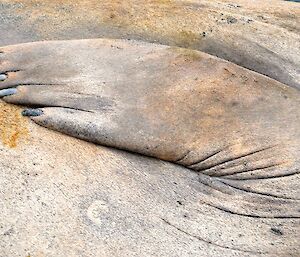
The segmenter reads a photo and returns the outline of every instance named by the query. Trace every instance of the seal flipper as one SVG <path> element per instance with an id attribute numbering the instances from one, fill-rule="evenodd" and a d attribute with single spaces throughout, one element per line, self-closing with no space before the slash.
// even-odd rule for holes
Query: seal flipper
<path id="1" fill-rule="evenodd" d="M 46 112 L 42 115 L 32 118 L 39 124 L 88 141 L 146 155 L 173 162 L 210 176 L 238 179 L 249 179 L 258 176 L 271 176 L 281 168 L 299 167 L 297 162 L 289 159 L 299 160 L 299 92 L 275 81 L 222 60 L 196 51 L 151 44 L 136 41 L 96 39 L 86 40 L 43 42 L 32 43 L 9 47 L 9 51 L 4 48 L 5 62 L 0 65 L 0 71 L 8 72 L 10 67 L 17 72 L 8 73 L 8 78 L 0 83 L 0 88 L 16 87 L 17 93 L 8 95 L 6 91 L 1 91 L 5 101 L 12 103 L 45 108 Z M 276 153 L 277 162 L 267 158 L 270 148 L 277 144 Z M 235 151 L 233 147 L 238 139 L 243 141 Z M 290 143 L 283 147 L 287 141 L 296 143 L 297 147 L 290 147 Z M 260 171 L 265 172 L 269 175 L 259 175 Z"/>
<path id="2" fill-rule="evenodd" d="M 97 39 L 90 40 L 47 42 L 33 43 L 9 47 L 5 65 L 0 64 L 0 71 L 8 71 L 6 64 L 20 72 L 8 73 L 8 78 L 0 82 L 0 89 L 16 87 L 16 91 L 0 91 L 6 102 L 41 108 L 37 110 L 31 110 L 24 113 L 39 125 L 91 142 L 154 157 L 182 165 L 199 173 L 199 191 L 203 190 L 203 184 L 211 186 L 206 199 L 199 199 L 207 204 L 229 213 L 251 217 L 298 219 L 299 199 L 289 195 L 289 183 L 285 183 L 285 178 L 295 178 L 299 172 L 300 140 L 299 92 L 284 85 L 255 73 L 214 57 L 195 51 L 133 41 Z M 269 195 L 265 194 L 272 189 L 271 185 L 265 190 L 255 189 L 262 187 L 260 181 L 274 181 L 281 191 L 279 196 L 276 187 Z M 252 184 L 252 188 L 247 189 L 247 183 Z M 226 202 L 233 199 L 231 203 Z"/>
<path id="3" fill-rule="evenodd" d="M 117 114 L 113 112 L 98 112 L 96 113 L 92 111 L 82 110 L 72 108 L 52 107 L 46 107 L 44 108 L 23 110 L 23 115 L 28 116 L 36 123 L 44 127 L 78 138 L 94 143 L 145 155 L 156 157 L 160 156 L 154 151 L 157 139 L 150 140 L 150 136 L 143 132 L 138 135 L 138 131 L 134 128 L 133 128 L 125 133 L 122 125 L 116 123 L 114 117 Z"/>

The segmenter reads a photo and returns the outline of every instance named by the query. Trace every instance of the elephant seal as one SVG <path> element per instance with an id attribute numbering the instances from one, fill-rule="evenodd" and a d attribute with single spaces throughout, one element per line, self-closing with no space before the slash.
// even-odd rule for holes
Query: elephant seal
<path id="1" fill-rule="evenodd" d="M 0 144 L 0 208 L 0 247 L 3 255 L 10 256 L 104 256 L 111 257 L 134 256 L 156 256 L 171 257 L 180 255 L 184 257 L 201 256 L 207 257 L 218 256 L 232 257 L 259 256 L 298 256 L 299 219 L 288 216 L 290 205 L 299 206 L 299 200 L 295 200 L 299 195 L 299 175 L 271 179 L 239 181 L 231 186 L 223 185 L 215 178 L 204 181 L 203 176 L 180 166 L 157 160 L 95 145 L 45 129 L 30 122 L 28 126 L 30 133 L 28 141 L 11 150 Z M 271 213 L 278 214 L 279 208 L 286 217 L 271 217 Z"/>
<path id="2" fill-rule="evenodd" d="M 290 215 L 290 206 L 299 207 L 299 174 L 261 179 L 231 180 L 208 176 L 174 164 L 87 143 L 35 125 L 19 116 L 20 108 L 0 101 L 0 189 L 0 243 L 1 253 L 6 256 L 125 256 L 248 256 L 299 256 L 299 218 Z M 167 1 L 155 1 L 134 5 L 126 1 L 110 1 L 116 8 L 109 12 L 100 5 L 105 1 L 38 1 L 2 0 L 0 6 L 1 45 L 13 44 L 38 40 L 86 38 L 94 38 L 99 36 L 134 38 L 196 48 L 198 40 L 185 40 L 192 37 L 191 28 L 199 28 L 201 39 L 203 30 L 201 25 L 205 18 L 216 13 L 222 23 L 222 12 L 225 16 L 223 26 L 228 28 L 223 39 L 233 39 L 231 47 L 220 47 L 215 49 L 228 50 L 227 57 L 232 53 L 244 65 L 248 59 L 255 67 L 262 67 L 270 73 L 270 65 L 281 68 L 276 77 L 283 79 L 282 72 L 287 74 L 286 63 L 283 67 L 278 60 L 286 59 L 283 53 L 289 50 L 296 58 L 294 45 L 286 42 L 297 36 L 297 8 L 282 1 L 266 1 L 262 2 L 236 1 L 236 5 L 215 1 L 203 2 L 189 1 L 187 6 L 174 12 L 171 5 L 159 4 Z M 186 20 L 190 15 L 183 13 L 184 20 L 190 23 L 187 30 L 169 27 L 164 25 L 182 25 L 179 10 L 191 11 L 198 14 L 200 10 L 203 14 L 195 27 L 195 20 Z M 132 17 L 133 12 L 138 19 L 134 22 L 124 23 L 130 27 L 118 25 L 120 17 Z M 244 51 L 243 46 L 250 44 L 256 49 L 266 49 L 253 57 L 254 51 Z M 101 21 L 102 12 L 110 19 L 110 15 L 116 13 L 111 26 Z M 227 23 L 227 15 L 234 15 L 243 13 L 236 23 Z M 240 36 L 229 34 L 238 29 L 248 39 L 237 45 Z M 145 11 L 154 9 L 164 21 L 152 18 Z M 249 26 L 241 21 L 245 18 L 253 19 Z M 156 27 L 149 31 L 143 21 Z M 257 35 L 266 35 L 267 39 L 257 40 Z M 265 28 L 264 33 L 257 27 L 251 27 L 258 24 Z M 7 143 L 8 135 L 15 140 Z M 166 30 L 159 30 L 159 25 Z M 210 37 L 207 32 L 205 39 Z"/>
<path id="3" fill-rule="evenodd" d="M 285 84 L 295 87 L 300 88 L 300 59 L 299 55 L 300 49 L 300 11 L 299 4 L 290 2 L 270 0 L 266 1 L 255 1 L 237 0 L 233 3 L 227 0 L 218 1 L 194 0 L 145 0 L 141 5 L 139 0 L 129 0 L 123 1 L 113 0 L 92 0 L 86 1 L 68 0 L 64 1 L 42 0 L 0 0 L 0 11 L 3 18 L 0 24 L 1 36 L 4 44 L 10 44 L 42 40 L 61 40 L 91 38 L 115 38 L 134 39 L 199 50 L 222 58 L 275 79 Z"/>
<path id="4" fill-rule="evenodd" d="M 30 43 L 1 48 L 1 61 L 0 70 L 2 78 L 0 96 L 8 103 L 42 107 L 36 111 L 25 111 L 24 114 L 40 125 L 95 143 L 146 155 L 175 163 L 210 176 L 236 180 L 263 179 L 298 174 L 300 165 L 300 92 L 271 79 L 228 62 L 198 51 L 153 44 L 130 40 L 90 39 L 88 40 L 57 41 Z"/>
<path id="5" fill-rule="evenodd" d="M 6 220 L 1 236 L 0 245 L 6 253 L 69 256 L 85 255 L 135 256 L 138 247 L 144 256 L 175 256 L 180 252 L 181 256 L 297 256 L 299 231 L 299 134 L 299 91 L 285 85 L 212 56 L 197 51 L 126 40 L 96 39 L 92 40 L 41 42 L 2 47 L 0 94 L 6 102 L 41 107 L 24 111 L 37 123 L 73 136 L 167 160 L 171 163 L 97 146 L 31 125 L 29 129 L 34 136 L 29 143 L 7 153 L 1 146 L 0 181 L 4 183 L 0 193 L 4 204 L 8 201 L 15 204 L 2 207 L 1 220 Z M 11 240 L 18 242 L 17 246 L 10 247 Z"/>

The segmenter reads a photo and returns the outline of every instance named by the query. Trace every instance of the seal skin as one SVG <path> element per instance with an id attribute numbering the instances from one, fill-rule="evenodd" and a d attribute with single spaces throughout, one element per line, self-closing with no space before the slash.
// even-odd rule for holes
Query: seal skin
<path id="1" fill-rule="evenodd" d="M 190 185 L 201 194 L 206 194 L 205 185 L 223 193 L 217 197 L 202 196 L 202 201 L 226 212 L 257 218 L 299 219 L 299 200 L 297 196 L 289 196 L 288 189 L 283 193 L 262 191 L 257 184 L 249 188 L 251 181 L 282 179 L 299 174 L 300 138 L 299 91 L 268 78 L 228 62 L 198 51 L 128 40 L 96 39 L 89 40 L 57 41 L 30 43 L 1 48 L 2 53 L 0 71 L 8 77 L 0 85 L 4 102 L 40 108 L 24 110 L 23 115 L 28 116 L 39 125 L 94 143 L 153 157 L 185 167 L 198 174 L 198 183 Z M 235 196 L 233 201 L 222 201 L 224 193 Z"/>
<path id="2" fill-rule="evenodd" d="M 136 249 L 136 242 L 157 251 L 157 245 L 162 243 L 163 250 L 173 248 L 187 256 L 297 256 L 299 249 L 296 239 L 299 235 L 299 136 L 299 92 L 277 82 L 229 63 L 199 52 L 131 41 L 97 39 L 97 40 L 45 42 L 3 47 L 0 57 L 0 70 L 7 77 L 0 84 L 4 101 L 41 108 L 27 111 L 25 115 L 37 115 L 31 119 L 42 125 L 82 139 L 138 152 L 177 163 L 186 168 L 153 159 L 95 146 L 34 126 L 34 142 L 18 151 L 25 162 L 12 161 L 11 155 L 1 154 L 0 167 L 2 177 L 12 175 L 13 187 L 4 187 L 3 200 L 9 194 L 23 206 L 24 198 L 20 198 L 19 187 L 33 195 L 44 190 L 50 209 L 43 206 L 28 224 L 28 217 L 32 217 L 32 201 L 25 200 L 24 213 L 13 213 L 14 217 L 23 222 L 19 227 L 36 227 L 37 222 L 46 228 L 50 225 L 45 217 L 54 210 L 61 216 L 54 215 L 60 227 L 51 231 L 53 237 L 60 233 L 72 235 L 71 241 L 76 237 L 75 243 L 90 240 L 81 234 L 91 235 L 96 239 L 83 249 L 84 253 L 100 252 L 99 238 L 104 238 L 113 231 L 114 238 L 124 239 L 124 232 L 131 240 L 134 233 L 140 240 L 129 241 L 128 246 Z M 44 240 L 39 240 L 20 229 L 19 239 L 34 247 L 49 242 L 48 235 L 38 234 Z M 15 178 L 36 172 L 44 179 L 36 178 L 29 183 L 15 183 Z M 57 250 L 56 243 L 50 252 L 77 251 L 77 246 L 62 246 Z M 60 212 L 69 205 L 76 209 L 66 217 Z M 187 163 L 193 158 L 197 159 L 204 155 L 202 163 Z M 10 237 L 5 237 L 1 244 L 6 251 Z M 153 240 L 153 227 L 162 236 Z M 57 180 L 65 189 L 58 190 Z M 167 250 L 162 256 L 172 256 Z M 115 257 L 115 248 L 109 252 Z M 123 222 L 133 218 L 132 223 Z M 225 146 L 223 150 L 214 147 Z M 117 256 L 125 255 L 123 250 Z M 22 247 L 13 249 L 20 252 Z M 99 202 L 99 198 L 109 201 Z"/>
<path id="3" fill-rule="evenodd" d="M 176 165 L 87 143 L 40 127 L 23 119 L 21 123 L 13 123 L 19 108 L 0 101 L 0 131 L 5 132 L 5 128 L 19 128 L 11 135 L 18 135 L 24 125 L 30 132 L 30 143 L 19 140 L 16 148 L 11 149 L 0 143 L 0 200 L 2 225 L 0 231 L 0 248 L 3 255 L 10 256 L 114 256 L 178 256 L 238 256 L 299 256 L 299 218 L 289 217 L 290 209 L 299 209 L 299 174 L 282 177 L 259 179 L 237 180 L 206 176 Z M 213 54 L 272 77 L 288 85 L 299 86 L 299 73 L 290 72 L 299 70 L 299 56 L 295 54 L 299 48 L 299 8 L 286 1 L 252 1 L 236 0 L 234 5 L 229 1 L 188 1 L 186 7 L 182 6 L 183 1 L 144 1 L 132 6 L 131 1 L 106 1 L 116 8 L 111 12 L 102 6 L 105 1 L 45 0 L 26 1 L 22 0 L 2 0 L 0 5 L 1 29 L 0 46 L 34 41 L 82 38 L 115 37 L 133 38 L 197 49 Z M 111 27 L 101 23 L 101 18 L 106 16 L 113 22 Z M 216 26 L 205 26 L 207 18 L 213 22 L 217 20 Z M 237 19 L 237 23 L 228 23 L 227 19 L 229 15 Z M 248 6 L 258 11 L 249 14 Z M 174 4 L 178 5 L 177 12 L 173 8 Z M 258 42 L 257 36 L 264 37 Z M 3 119 L 6 115 L 11 119 Z"/>
<path id="4" fill-rule="evenodd" d="M 2 48 L 0 71 L 8 77 L 0 85 L 0 89 L 16 88 L 16 93 L 3 97 L 6 102 L 30 106 L 42 107 L 32 118 L 38 124 L 88 141 L 170 161 L 206 175 L 237 180 L 257 179 L 292 175 L 299 172 L 300 140 L 300 104 L 299 91 L 268 78 L 228 62 L 198 51 L 127 40 L 93 39 L 89 40 L 57 41 L 30 43 Z"/>
<path id="5" fill-rule="evenodd" d="M 300 11 L 299 4 L 290 2 L 273 0 L 263 1 L 256 0 L 252 1 L 240 0 L 231 1 L 227 0 L 218 1 L 214 0 L 207 1 L 203 0 L 144 0 L 142 5 L 140 0 L 90 0 L 86 1 L 68 0 L 1 0 L 0 10 L 1 20 L 0 26 L 1 34 L 1 41 L 6 45 L 42 40 L 62 40 L 92 38 L 114 38 L 133 39 L 198 50 L 222 58 L 249 69 L 268 76 L 290 86 L 300 88 L 300 54 L 300 20 Z"/>

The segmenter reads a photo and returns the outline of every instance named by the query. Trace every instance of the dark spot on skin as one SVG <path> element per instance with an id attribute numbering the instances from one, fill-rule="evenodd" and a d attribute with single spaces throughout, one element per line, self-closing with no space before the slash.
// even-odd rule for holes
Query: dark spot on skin
<path id="1" fill-rule="evenodd" d="M 13 228 L 10 229 L 3 233 L 4 236 L 9 236 L 13 234 L 14 232 Z"/>
<path id="2" fill-rule="evenodd" d="M 266 18 L 264 16 L 260 15 L 256 16 L 261 19 L 266 20 Z"/>
<path id="3" fill-rule="evenodd" d="M 232 24 L 237 23 L 238 20 L 235 18 L 230 16 L 228 17 L 227 18 L 227 22 L 228 24 Z"/>
<path id="4" fill-rule="evenodd" d="M 246 83 L 248 81 L 248 77 L 244 75 L 243 75 L 241 76 L 240 76 L 243 82 Z"/>
<path id="5" fill-rule="evenodd" d="M 231 71 L 226 68 L 223 69 L 231 76 L 234 77 L 235 75 L 235 74 L 231 72 Z"/>
<path id="6" fill-rule="evenodd" d="M 279 236 L 283 235 L 283 232 L 279 229 L 275 228 L 271 228 L 271 232 L 274 234 Z"/>
<path id="7" fill-rule="evenodd" d="M 184 204 L 180 201 L 178 201 L 176 202 L 180 205 L 182 205 Z"/>
<path id="8" fill-rule="evenodd" d="M 246 167 L 248 166 L 248 162 L 244 161 L 246 162 L 243 162 L 243 166 Z"/>
<path id="9" fill-rule="evenodd" d="M 230 7 L 237 8 L 238 8 L 242 7 L 240 6 L 242 5 L 234 4 L 231 3 L 227 5 Z"/>
<path id="10" fill-rule="evenodd" d="M 233 105 L 231 106 L 237 106 L 239 103 L 235 101 L 234 100 L 231 104 Z"/>
<path id="11" fill-rule="evenodd" d="M 202 36 L 205 37 L 206 36 L 206 32 L 202 32 Z"/>
<path id="12" fill-rule="evenodd" d="M 118 47 L 120 46 L 111 45 L 111 48 L 122 49 L 124 48 Z M 104 83 L 105 85 L 105 82 Z"/>
<path id="13" fill-rule="evenodd" d="M 183 216 L 184 218 L 188 218 L 188 217 L 185 213 Z"/>

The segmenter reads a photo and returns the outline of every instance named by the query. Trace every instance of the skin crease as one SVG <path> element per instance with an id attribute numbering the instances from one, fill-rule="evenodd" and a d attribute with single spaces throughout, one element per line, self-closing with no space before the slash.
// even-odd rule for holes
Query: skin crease
<path id="1" fill-rule="evenodd" d="M 47 188 L 47 197 L 55 196 L 51 203 L 44 200 L 51 208 L 34 207 L 43 218 L 48 217 L 50 221 L 55 219 L 48 215 L 55 209 L 60 219 L 56 220 L 60 227 L 49 231 L 49 235 L 63 239 L 57 244 L 57 248 L 49 248 L 59 256 L 65 251 L 65 255 L 77 257 L 76 247 L 80 247 L 86 256 L 95 252 L 99 253 L 105 248 L 105 256 L 124 256 L 124 252 L 133 256 L 137 246 L 144 245 L 148 246 L 143 255 L 150 256 L 159 253 L 163 256 L 171 256 L 176 253 L 183 252 L 182 256 L 220 256 L 255 256 L 259 255 L 270 256 L 296 256 L 298 251 L 296 240 L 299 226 L 297 219 L 267 218 L 253 218 L 225 212 L 222 208 L 245 215 L 291 215 L 298 205 L 298 201 L 292 200 L 299 196 L 298 175 L 284 177 L 277 179 L 247 180 L 222 180 L 223 183 L 200 176 L 201 183 L 196 183 L 198 180 L 189 169 L 183 169 L 164 162 L 160 163 L 138 156 L 112 151 L 60 135 L 37 127 L 30 123 L 31 141 L 23 147 L 16 150 L 17 154 L 6 148 L 2 148 L 0 164 L 1 175 L 8 174 L 17 174 L 16 177 L 28 173 L 33 176 L 36 169 L 42 177 L 36 180 L 30 178 L 27 187 L 17 183 L 15 177 L 11 178 L 15 183 L 9 189 L 15 202 L 18 197 L 17 192 L 21 189 L 33 199 L 37 193 Z M 18 223 L 16 241 L 21 243 L 11 251 L 22 251 L 24 244 L 34 253 L 40 254 L 39 251 L 47 251 L 43 243 L 51 240 L 41 232 L 49 229 L 49 225 L 42 220 L 36 220 L 37 215 L 28 212 L 32 207 L 32 202 L 27 199 L 17 204 L 24 214 L 12 213 L 9 217 L 26 223 Z M 142 220 L 134 220 L 130 227 L 139 237 L 136 244 L 131 241 L 119 242 L 109 238 L 109 247 L 102 242 L 106 231 L 114 222 L 122 226 L 124 220 L 135 217 L 139 213 L 144 216 Z M 84 204 L 98 195 L 109 197 L 119 197 L 119 201 L 111 202 L 119 211 L 115 213 L 109 208 L 111 219 L 98 230 L 93 228 L 101 225 L 90 215 L 104 205 L 97 202 L 90 206 Z M 92 218 L 93 229 L 87 232 L 81 226 L 82 218 L 77 212 L 77 208 L 83 212 L 88 209 L 87 216 Z M 148 213 L 164 216 L 165 223 L 153 223 L 153 218 L 148 220 Z M 164 238 L 156 240 L 151 233 L 145 232 L 145 227 L 152 231 L 153 225 Z M 67 207 L 72 208 L 76 207 L 76 211 L 68 213 L 68 220 L 61 213 Z M 10 250 L 8 237 L 2 238 L 4 252 Z M 121 226 L 122 234 L 115 234 L 115 238 L 126 238 L 127 228 Z M 178 192 L 185 200 L 173 198 L 172 190 Z M 62 186 L 62 192 L 48 183 L 56 184 L 59 180 Z M 27 160 L 19 165 L 11 159 L 17 155 L 20 160 Z M 119 213 L 125 213 L 121 223 L 117 220 Z M 29 236 L 21 227 L 26 227 L 32 232 Z M 215 244 L 199 242 L 199 237 Z M 143 222 L 144 226 L 140 232 L 137 225 Z M 85 239 L 89 242 L 89 248 L 82 243 Z M 81 177 L 90 177 L 92 181 L 85 181 Z M 66 201 L 63 193 L 73 199 Z M 134 179 L 134 186 L 129 181 L 131 175 Z M 126 247 L 120 250 L 116 247 L 121 244 Z M 37 230 L 33 230 L 36 223 L 41 227 Z M 180 185 L 173 185 L 171 177 Z M 146 202 L 152 202 L 144 211 Z M 127 204 L 131 207 L 126 209 L 121 203 Z M 35 233 L 39 236 L 37 240 L 31 235 Z M 203 201 L 214 206 L 209 208 Z M 77 220 L 75 224 L 70 223 L 72 219 Z M 122 169 L 123 177 L 117 172 Z M 224 182 L 236 188 L 225 186 Z M 189 219 L 182 217 L 181 213 L 189 217 Z M 127 214 L 128 209 L 132 209 L 132 213 Z M 161 249 L 157 249 L 157 245 L 162 245 Z M 290 124 L 287 119 L 283 124 Z M 79 235 L 90 235 L 85 238 Z M 136 193 L 130 195 L 129 190 Z M 279 206 L 284 209 L 275 210 Z M 43 250 L 35 250 L 36 246 Z M 166 212 L 156 211 L 157 208 Z M 74 169 L 68 170 L 68 165 Z M 127 198 L 133 198 L 131 203 Z M 208 234 L 202 231 L 208 229 Z M 69 229 L 67 233 L 62 229 Z M 246 251 L 233 250 L 235 248 Z M 266 195 L 257 195 L 258 192 Z M 115 187 L 116 182 L 120 188 Z M 195 237 L 188 236 L 185 232 Z M 91 172 L 87 173 L 87 167 Z M 9 194 L 8 190 L 5 197 Z"/>
<path id="2" fill-rule="evenodd" d="M 17 71 L 7 73 L 8 77 L 0 86 L 8 96 L 2 98 L 8 103 L 45 107 L 43 114 L 39 113 L 32 115 L 34 121 L 43 126 L 92 142 L 138 153 L 177 163 L 189 168 L 210 175 L 238 179 L 261 178 L 294 174 L 299 167 L 299 146 L 300 116 L 299 109 L 300 99 L 298 90 L 286 86 L 275 81 L 222 60 L 197 51 L 158 45 L 135 41 L 100 39 L 89 40 L 44 42 L 5 47 L 1 49 L 3 62 L 2 71 Z M 8 90 L 16 86 L 15 92 Z"/>
<path id="3" fill-rule="evenodd" d="M 0 85 L 8 95 L 3 98 L 6 102 L 30 106 L 41 106 L 37 111 L 25 111 L 25 115 L 31 116 L 32 120 L 45 127 L 95 143 L 146 155 L 173 162 L 206 175 L 231 181 L 276 178 L 298 174 L 299 164 L 299 117 L 299 91 L 225 61 L 194 50 L 183 49 L 129 40 L 92 39 L 88 40 L 42 42 L 2 47 L 2 70 L 9 77 Z M 267 217 L 289 217 L 298 218 L 298 206 L 291 203 L 268 214 L 268 209 L 263 206 L 255 213 Z M 16 86 L 16 91 L 13 95 L 8 89 Z"/>

